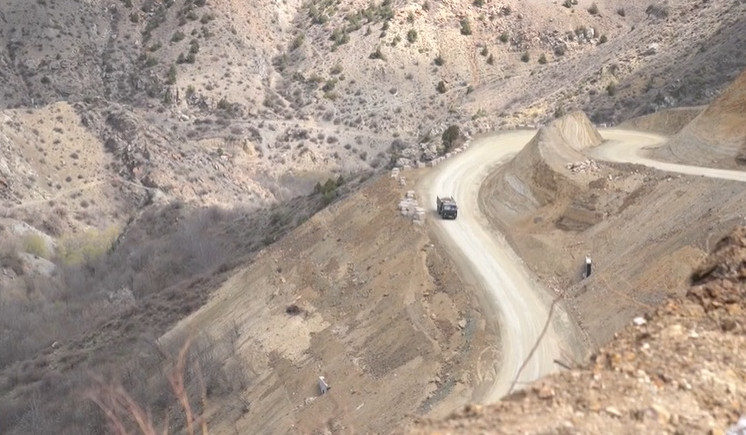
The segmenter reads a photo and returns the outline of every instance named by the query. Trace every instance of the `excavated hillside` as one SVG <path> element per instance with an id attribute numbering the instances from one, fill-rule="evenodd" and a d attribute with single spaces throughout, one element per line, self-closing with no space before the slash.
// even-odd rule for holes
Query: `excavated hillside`
<path id="1" fill-rule="evenodd" d="M 578 114 L 541 130 L 530 144 L 482 186 L 481 206 L 538 276 L 564 290 L 564 298 L 575 310 L 592 344 L 600 349 L 587 361 L 579 361 L 560 374 L 548 376 L 490 406 L 470 404 L 441 420 L 423 420 L 402 429 L 401 433 L 427 434 L 434 433 L 583 433 L 740 433 L 746 425 L 743 410 L 746 368 L 735 350 L 743 346 L 743 314 L 745 297 L 746 229 L 743 224 L 745 198 L 741 183 L 670 174 L 640 166 L 614 164 L 591 161 L 570 162 L 557 174 L 547 175 L 547 170 L 558 170 L 542 160 L 542 148 L 556 146 L 560 152 L 569 157 L 566 140 L 546 141 L 550 131 L 563 128 L 566 138 L 586 128 L 577 143 L 593 132 Z M 724 97 L 704 108 L 659 113 L 629 122 L 658 132 L 697 131 L 703 113 L 711 114 L 713 124 L 725 123 L 726 139 L 731 137 L 728 122 L 740 116 L 740 106 L 722 102 L 734 100 Z M 593 274 L 583 278 L 579 269 L 585 254 L 593 258 Z M 530 195 L 551 200 L 534 201 L 532 207 L 515 207 L 518 198 Z M 513 189 L 521 193 L 495 194 L 496 189 Z M 615 136 L 612 130 L 601 130 L 601 136 Z M 650 142 L 660 146 L 661 137 Z"/>
<path id="2" fill-rule="evenodd" d="M 660 158 L 688 164 L 713 167 L 742 168 L 746 160 L 746 114 L 746 70 L 737 79 L 724 90 L 722 94 L 679 132 L 670 139 L 664 147 L 656 151 L 655 155 Z"/>
<path id="3" fill-rule="evenodd" d="M 593 161 L 579 154 L 569 144 L 589 144 L 589 138 L 598 138 L 598 133 L 582 114 L 577 113 L 543 128 L 524 150 L 487 180 L 481 191 L 481 206 L 497 229 L 503 232 L 516 251 L 550 288 L 560 289 L 582 325 L 592 346 L 596 347 L 605 343 L 634 317 L 653 310 L 666 297 L 680 292 L 691 268 L 701 260 L 711 243 L 741 221 L 746 210 L 744 186 L 737 182 L 666 173 L 641 166 Z M 582 265 L 586 255 L 591 257 L 594 265 L 593 276 L 582 279 Z"/>
<path id="4" fill-rule="evenodd" d="M 198 334 L 219 342 L 229 340 L 231 355 L 239 361 L 246 380 L 235 396 L 211 402 L 206 414 L 211 432 L 267 433 L 388 432 L 412 415 L 443 415 L 464 402 L 479 399 L 480 392 L 490 387 L 496 373 L 494 348 L 498 340 L 495 320 L 487 302 L 478 299 L 478 293 L 459 279 L 459 274 L 444 251 L 430 240 L 427 229 L 398 214 L 395 207 L 406 191 L 394 178 L 386 177 L 367 184 L 358 193 L 317 214 L 298 229 L 259 254 L 254 262 L 227 281 L 203 308 L 186 319 L 160 341 L 179 345 L 185 335 Z M 332 387 L 328 393 L 319 396 L 318 377 L 323 375 Z M 235 404 L 237 399 L 246 405 L 243 409 Z"/>
<path id="5" fill-rule="evenodd" d="M 698 106 L 694 107 L 682 107 L 663 110 L 646 115 L 641 116 L 622 122 L 618 127 L 638 130 L 647 131 L 667 136 L 672 136 L 676 134 L 704 110 L 707 106 Z"/>
<path id="6" fill-rule="evenodd" d="M 540 129 L 534 138 L 511 161 L 509 165 L 512 170 L 500 178 L 496 187 L 503 194 L 497 199 L 505 205 L 504 210 L 517 216 L 531 210 L 535 210 L 554 200 L 560 192 L 566 197 L 574 196 L 576 189 L 576 182 L 565 174 L 565 162 L 576 162 L 584 159 L 583 150 L 601 143 L 601 137 L 583 112 L 576 112 L 557 120 Z"/>
<path id="7" fill-rule="evenodd" d="M 407 434 L 462 434 L 483 433 L 506 434 L 574 433 L 581 434 L 616 433 L 724 433 L 731 426 L 735 434 L 743 430 L 743 424 L 734 427 L 743 414 L 743 404 L 746 399 L 746 366 L 737 351 L 746 345 L 743 313 L 746 308 L 746 268 L 746 228 L 738 227 L 715 244 L 710 254 L 690 277 L 692 286 L 645 316 L 637 318 L 617 334 L 613 340 L 595 353 L 589 365 L 548 377 L 498 403 L 488 406 L 470 405 L 456 411 L 447 418 L 439 421 L 424 421 L 408 428 Z"/>

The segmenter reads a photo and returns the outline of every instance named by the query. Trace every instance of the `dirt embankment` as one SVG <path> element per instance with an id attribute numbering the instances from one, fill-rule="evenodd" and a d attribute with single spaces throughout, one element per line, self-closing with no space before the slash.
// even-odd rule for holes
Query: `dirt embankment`
<path id="1" fill-rule="evenodd" d="M 386 176 L 367 185 L 350 198 L 323 211 L 259 255 L 255 262 L 228 281 L 200 311 L 183 321 L 164 341 L 176 341 L 193 330 L 222 341 L 228 336 L 248 378 L 242 397 L 247 405 L 243 409 L 234 403 L 211 403 L 209 418 L 211 431 L 249 433 L 313 433 L 326 430 L 383 433 L 390 431 L 409 415 L 441 415 L 472 399 L 475 388 L 490 386 L 496 373 L 493 365 L 497 332 L 493 319 L 485 318 L 474 292 L 460 281 L 451 261 L 431 241 L 425 229 L 396 213 L 396 206 L 406 189 Z M 323 375 L 332 387 L 326 395 L 319 395 L 318 377 Z"/>
<path id="2" fill-rule="evenodd" d="M 491 195 L 491 200 L 481 206 L 490 206 L 491 201 L 498 203 L 511 219 L 520 219 L 553 201 L 557 194 L 569 197 L 577 194 L 579 186 L 562 171 L 566 162 L 577 162 L 585 159 L 581 151 L 585 148 L 600 144 L 602 139 L 585 115 L 580 112 L 575 112 L 540 129 L 538 133 L 514 159 L 498 172 L 502 175 L 495 178 L 500 195 Z"/>
<path id="3" fill-rule="evenodd" d="M 547 285 L 564 293 L 567 302 L 586 331 L 591 345 L 598 346 L 606 342 L 634 316 L 651 311 L 664 297 L 681 289 L 691 268 L 701 259 L 708 245 L 741 220 L 746 209 L 743 205 L 746 198 L 742 185 L 736 182 L 673 175 L 639 166 L 588 161 L 568 147 L 565 134 L 548 135 L 545 129 L 515 159 L 489 178 L 482 188 L 480 205 L 493 224 L 504 233 L 517 252 Z M 569 118 L 548 128 L 568 128 L 571 133 L 590 126 L 577 121 L 583 117 L 576 115 L 574 126 Z M 582 279 L 582 264 L 586 255 L 591 255 L 594 273 L 587 279 Z"/>
<path id="4" fill-rule="evenodd" d="M 653 154 L 658 158 L 688 164 L 701 166 L 731 168 L 744 168 L 746 160 L 746 72 L 745 70 L 720 96 L 696 117 L 671 138 L 667 144 Z"/>
<path id="5" fill-rule="evenodd" d="M 746 228 L 740 227 L 717 243 L 709 257 L 692 276 L 692 285 L 685 295 L 668 301 L 647 318 L 640 317 L 630 324 L 611 342 L 596 353 L 589 367 L 550 376 L 496 404 L 485 407 L 471 405 L 455 412 L 445 420 L 419 423 L 406 432 L 418 434 L 445 433 L 455 434 L 488 433 L 502 434 L 569 433 L 587 434 L 608 433 L 705 433 L 722 434 L 742 416 L 746 392 L 746 362 L 733 352 L 746 346 L 743 312 L 746 308 Z"/>

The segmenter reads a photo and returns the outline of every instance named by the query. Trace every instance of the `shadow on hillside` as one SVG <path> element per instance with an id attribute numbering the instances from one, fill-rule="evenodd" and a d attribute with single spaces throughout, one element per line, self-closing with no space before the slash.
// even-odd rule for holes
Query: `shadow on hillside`
<path id="1" fill-rule="evenodd" d="M 98 256 L 82 255 L 80 262 L 68 263 L 57 257 L 55 272 L 50 276 L 26 274 L 18 277 L 25 289 L 26 299 L 0 299 L 0 395 L 0 433 L 78 433 L 105 433 L 105 420 L 91 402 L 81 403 L 79 393 L 90 385 L 92 373 L 104 374 L 106 378 L 119 380 L 138 402 L 151 411 L 156 422 L 166 416 L 172 427 L 180 427 L 178 418 L 171 414 L 175 404 L 164 372 L 176 350 L 163 348 L 156 340 L 179 320 L 201 307 L 212 292 L 238 267 L 248 264 L 258 251 L 286 234 L 357 183 L 360 179 L 330 191 L 323 186 L 314 193 L 262 210 L 206 208 L 196 209 L 181 203 L 153 206 L 130 223 L 106 252 Z M 236 333 L 223 337 L 193 336 L 190 359 L 199 362 L 209 397 L 230 395 L 245 390 L 248 379 L 235 355 Z M 187 376 L 189 394 L 199 403 L 199 380 L 192 373 Z M 226 412 L 244 413 L 249 405 L 236 396 L 236 406 Z"/>

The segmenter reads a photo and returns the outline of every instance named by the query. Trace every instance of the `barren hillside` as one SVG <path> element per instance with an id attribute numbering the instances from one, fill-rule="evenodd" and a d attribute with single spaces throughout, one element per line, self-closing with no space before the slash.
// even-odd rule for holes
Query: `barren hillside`
<path id="1" fill-rule="evenodd" d="M 587 339 L 600 348 L 588 362 L 579 361 L 565 373 L 549 376 L 489 407 L 472 403 L 441 420 L 425 419 L 401 431 L 408 433 L 624 433 L 723 433 L 732 426 L 731 434 L 743 429 L 743 370 L 733 352 L 742 346 L 743 275 L 746 241 L 743 225 L 743 187 L 738 183 L 669 174 L 639 166 L 602 163 L 589 160 L 558 165 L 557 154 L 569 159 L 567 142 L 559 139 L 581 132 L 581 138 L 594 132 L 579 113 L 543 128 L 529 145 L 482 186 L 483 208 L 537 274 L 564 291 L 564 297 L 586 328 Z M 707 140 L 712 148 L 726 148 L 740 116 L 738 80 L 732 90 L 703 110 L 665 112 L 631 121 L 632 125 L 645 126 L 654 131 L 697 133 L 707 112 L 709 122 L 726 127 Z M 580 277 L 583 255 L 593 256 L 592 276 Z M 601 130 L 601 136 L 613 137 L 613 130 Z M 545 149 L 557 147 L 554 158 Z M 652 142 L 659 147 L 662 137 Z"/>
<path id="2" fill-rule="evenodd" d="M 434 158 L 443 150 L 438 137 L 448 124 L 459 124 L 467 134 L 496 127 L 540 123 L 580 107 L 596 122 L 612 122 L 674 105 L 708 102 L 743 66 L 744 3 L 715 0 L 695 5 L 681 0 L 658 5 L 641 2 L 501 2 L 401 3 L 388 0 L 378 3 L 312 1 L 283 3 L 189 0 L 170 1 L 128 0 L 113 3 L 60 0 L 46 2 L 5 1 L 0 7 L 0 83 L 3 87 L 3 148 L 0 157 L 1 194 L 7 209 L 31 200 L 39 205 L 82 183 L 81 200 L 91 191 L 101 221 L 122 223 L 114 209 L 139 207 L 146 191 L 201 204 L 270 204 L 310 192 L 315 183 L 335 175 L 379 169 L 392 163 L 415 165 Z M 40 206 L 20 217 L 49 213 L 50 207 Z M 115 201 L 97 200 L 104 189 Z M 72 166 L 75 174 L 57 179 Z M 81 223 L 71 220 L 64 225 L 79 228 Z M 124 191 L 118 181 L 132 182 Z M 81 209 L 68 203 L 71 214 Z M 89 157 L 78 162 L 72 155 Z"/>
<path id="3" fill-rule="evenodd" d="M 166 379 L 175 347 L 193 325 L 202 326 L 188 359 L 204 368 L 210 401 L 205 414 L 219 431 L 294 425 L 300 433 L 325 430 L 388 431 L 411 414 L 441 413 L 478 396 L 494 374 L 495 324 L 451 267 L 446 251 L 431 242 L 426 227 L 413 226 L 393 212 L 405 189 L 387 178 L 369 178 L 394 166 L 422 166 L 447 152 L 442 132 L 459 126 L 460 141 L 493 128 L 543 124 L 555 119 L 520 158 L 494 177 L 485 192 L 498 186 L 509 194 L 482 198 L 497 229 L 511 228 L 510 240 L 529 265 L 550 284 L 563 288 L 595 343 L 603 343 L 643 307 L 646 311 L 679 283 L 710 242 L 742 215 L 742 189 L 731 183 L 675 177 L 625 165 L 564 166 L 583 157 L 577 144 L 594 145 L 600 138 L 589 122 L 612 123 L 672 106 L 710 103 L 746 64 L 746 4 L 742 1 L 517 1 L 292 0 L 278 3 L 258 0 L 6 0 L 0 10 L 0 348 L 0 433 L 101 433 L 104 417 L 89 403 L 76 405 L 92 374 L 118 380 L 161 421 L 165 415 L 181 428 Z M 325 371 L 338 374 L 328 401 L 311 401 L 307 381 Z M 577 259 L 590 251 L 604 269 L 582 285 L 574 275 Z M 622 307 L 607 305 L 611 279 L 628 283 Z M 667 131 L 682 125 L 689 115 L 647 122 Z M 191 372 L 189 395 L 199 398 L 199 379 Z M 723 108 L 736 97 L 723 94 Z M 637 236 L 620 241 L 620 232 Z"/>
<path id="4" fill-rule="evenodd" d="M 634 316 L 652 310 L 663 298 L 680 290 L 691 268 L 699 262 L 709 245 L 740 221 L 745 211 L 742 185 L 737 182 L 669 174 L 640 166 L 604 163 L 590 160 L 573 150 L 567 143 L 581 144 L 598 134 L 581 112 L 553 123 L 539 131 L 536 138 L 512 161 L 494 174 L 482 188 L 482 207 L 497 228 L 506 233 L 509 241 L 535 272 L 554 288 L 564 289 L 565 297 L 586 329 L 589 341 L 596 346 L 604 343 Z M 594 262 L 594 274 L 588 279 L 581 279 L 581 264 L 587 254 Z M 615 298 L 614 304 L 602 303 L 610 298 Z"/>
<path id="5" fill-rule="evenodd" d="M 616 433 L 723 433 L 743 416 L 744 386 L 744 360 L 733 352 L 745 346 L 743 333 L 744 287 L 743 277 L 746 254 L 746 229 L 739 227 L 715 244 L 710 255 L 691 276 L 691 287 L 683 294 L 669 300 L 649 315 L 637 318 L 596 353 L 588 366 L 548 377 L 496 404 L 487 406 L 471 405 L 458 410 L 441 421 L 424 421 L 408 429 L 405 433 L 426 434 L 442 433 L 455 434 L 487 433 L 502 434 L 576 433 L 581 434 Z"/>
<path id="6" fill-rule="evenodd" d="M 666 146 L 655 153 L 659 157 L 681 162 L 714 167 L 742 167 L 746 150 L 746 92 L 746 70 L 711 104 L 667 142 Z"/>
<path id="7" fill-rule="evenodd" d="M 263 251 L 249 267 L 238 272 L 217 291 L 203 309 L 183 321 L 160 341 L 178 345 L 185 335 L 198 332 L 219 341 L 231 336 L 232 351 L 247 379 L 236 394 L 247 407 L 242 410 L 235 405 L 236 396 L 211 403 L 208 413 L 211 431 L 249 433 L 389 432 L 409 415 L 431 413 L 439 416 L 468 400 L 478 400 L 480 392 L 488 388 L 495 376 L 496 324 L 489 307 L 468 284 L 463 283 L 444 251 L 432 243 L 425 228 L 396 213 L 396 206 L 406 190 L 395 179 L 383 178 L 362 188 L 356 195 L 319 213 L 287 237 Z M 317 380 L 323 374 L 332 387 L 328 393 L 319 397 Z"/>

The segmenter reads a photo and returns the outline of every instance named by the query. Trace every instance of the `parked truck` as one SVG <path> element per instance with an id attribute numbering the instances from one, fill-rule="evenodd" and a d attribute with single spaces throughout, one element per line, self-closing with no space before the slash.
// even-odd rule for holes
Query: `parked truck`
<path id="1" fill-rule="evenodd" d="M 439 216 L 443 219 L 457 219 L 458 209 L 455 199 L 452 197 L 442 197 L 436 196 L 437 211 Z"/>

